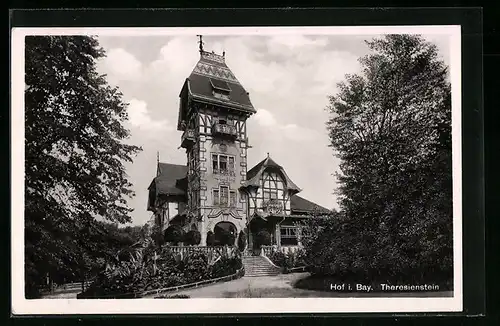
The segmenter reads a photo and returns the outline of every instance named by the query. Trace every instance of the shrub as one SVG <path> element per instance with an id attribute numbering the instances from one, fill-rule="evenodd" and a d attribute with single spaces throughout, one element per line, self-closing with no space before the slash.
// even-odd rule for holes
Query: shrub
<path id="1" fill-rule="evenodd" d="M 235 234 L 231 232 L 221 228 L 219 228 L 215 234 L 215 244 L 218 245 L 224 245 L 233 246 L 235 242 L 236 238 Z"/>
<path id="2" fill-rule="evenodd" d="M 191 230 L 185 234 L 185 237 L 184 242 L 189 245 L 199 245 L 201 241 L 201 235 L 199 231 L 195 230 Z"/>
<path id="3" fill-rule="evenodd" d="M 283 252 L 279 251 L 273 251 L 269 256 L 268 258 L 276 265 L 280 267 L 285 267 L 285 264 L 286 256 Z"/>
<path id="4" fill-rule="evenodd" d="M 285 272 L 291 269 L 299 267 L 306 267 L 305 251 L 302 249 L 298 249 L 297 251 L 284 253 L 278 250 L 274 251 L 270 254 L 268 258 L 276 265 L 284 268 Z"/>
<path id="5" fill-rule="evenodd" d="M 165 230 L 164 237 L 165 242 L 169 242 L 174 244 L 175 245 L 176 245 L 180 242 L 184 242 L 184 230 L 180 227 L 176 225 L 171 225 Z"/>
<path id="6" fill-rule="evenodd" d="M 271 237 L 270 233 L 266 230 L 262 230 L 257 233 L 255 238 L 255 242 L 254 242 L 256 247 L 260 247 L 264 245 L 270 245 L 271 243 Z"/>
<path id="7" fill-rule="evenodd" d="M 207 238 L 206 240 L 207 246 L 214 246 L 215 244 L 215 236 L 213 232 L 212 231 L 208 231 L 207 234 Z"/>
<path id="8" fill-rule="evenodd" d="M 236 249 L 232 255 L 224 255 L 213 263 L 209 262 L 209 258 L 207 254 L 201 251 L 194 251 L 184 255 L 172 253 L 166 246 L 157 251 L 159 257 L 156 261 L 146 256 L 154 256 L 150 253 L 146 255 L 132 255 L 130 261 L 123 261 L 101 272 L 95 282 L 77 298 L 94 298 L 133 297 L 138 293 L 148 290 L 182 285 L 233 274 L 242 267 L 241 257 Z M 154 269 L 154 261 L 157 265 Z"/>
<path id="9" fill-rule="evenodd" d="M 240 231 L 238 239 L 238 247 L 240 251 L 244 251 L 244 250 L 246 246 L 246 234 L 242 231 Z"/>

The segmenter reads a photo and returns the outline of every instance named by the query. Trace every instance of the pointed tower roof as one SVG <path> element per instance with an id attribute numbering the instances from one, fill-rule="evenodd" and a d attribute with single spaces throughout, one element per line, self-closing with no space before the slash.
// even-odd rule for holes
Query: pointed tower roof
<path id="1" fill-rule="evenodd" d="M 200 58 L 190 75 L 186 80 L 180 94 L 181 100 L 184 96 L 197 101 L 225 107 L 251 114 L 257 113 L 251 102 L 248 93 L 240 83 L 225 62 L 225 53 L 221 55 L 203 50 L 202 43 L 200 43 Z M 178 129 L 181 130 L 182 116 L 184 118 L 186 107 L 181 104 L 179 115 Z M 218 96 L 213 93 L 221 92 L 225 96 Z"/>
<path id="2" fill-rule="evenodd" d="M 284 177 L 287 189 L 295 193 L 302 191 L 288 176 L 282 166 L 278 164 L 270 157 L 268 152 L 268 156 L 247 172 L 247 181 L 244 182 L 242 186 L 244 188 L 252 186 L 256 187 L 260 187 L 260 181 L 261 177 L 265 170 L 270 169 L 274 169 L 279 171 L 282 175 Z"/>

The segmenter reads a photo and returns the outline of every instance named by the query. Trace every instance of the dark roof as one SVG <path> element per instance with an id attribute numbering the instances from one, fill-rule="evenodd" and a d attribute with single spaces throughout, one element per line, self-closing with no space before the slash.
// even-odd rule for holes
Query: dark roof
<path id="1" fill-rule="evenodd" d="M 259 187 L 261 177 L 264 171 L 269 168 L 275 168 L 279 169 L 279 171 L 283 176 L 285 180 L 285 183 L 288 189 L 297 192 L 301 190 L 288 176 L 282 166 L 278 164 L 273 160 L 268 155 L 267 158 L 260 162 L 255 166 L 247 172 L 247 181 L 243 183 L 242 187 L 255 186 Z"/>
<path id="2" fill-rule="evenodd" d="M 158 175 L 153 180 L 149 188 L 151 191 L 151 187 L 155 187 L 157 195 L 185 195 L 187 188 L 187 173 L 188 171 L 187 166 L 167 163 L 158 163 Z"/>
<path id="3" fill-rule="evenodd" d="M 187 80 L 189 93 L 193 97 L 197 99 L 237 108 L 250 113 L 256 112 L 250 100 L 248 93 L 240 83 L 226 64 L 224 57 L 213 53 L 203 52 L 198 62 Z M 224 89 L 228 87 L 230 91 L 228 100 L 217 98 L 213 96 L 213 86 Z"/>
<path id="4" fill-rule="evenodd" d="M 293 215 L 296 212 L 311 212 L 330 213 L 331 211 L 326 208 L 316 204 L 304 198 L 297 195 L 292 195 L 290 203 L 290 207 Z"/>
<path id="5" fill-rule="evenodd" d="M 255 177 L 255 176 L 261 169 L 264 164 L 266 164 L 266 166 L 273 167 L 282 168 L 282 167 L 269 157 L 263 160 L 256 165 L 247 172 L 247 180 L 249 180 Z M 267 159 L 267 163 L 266 161 Z"/>

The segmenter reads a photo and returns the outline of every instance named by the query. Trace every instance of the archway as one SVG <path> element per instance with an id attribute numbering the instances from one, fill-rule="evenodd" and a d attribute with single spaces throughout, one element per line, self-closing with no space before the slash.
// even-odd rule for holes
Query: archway
<path id="1" fill-rule="evenodd" d="M 237 229 L 235 225 L 233 223 L 224 221 L 225 222 L 220 222 L 215 225 L 214 230 L 214 236 L 216 245 L 227 245 L 231 246 L 235 244 L 235 242 L 237 235 Z"/>

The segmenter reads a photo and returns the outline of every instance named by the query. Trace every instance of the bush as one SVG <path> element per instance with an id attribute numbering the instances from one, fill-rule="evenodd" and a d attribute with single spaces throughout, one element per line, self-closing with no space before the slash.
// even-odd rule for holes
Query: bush
<path id="1" fill-rule="evenodd" d="M 213 232 L 212 231 L 208 231 L 207 233 L 207 237 L 206 242 L 207 246 L 214 246 L 215 244 L 215 236 Z"/>
<path id="2" fill-rule="evenodd" d="M 201 235 L 199 231 L 195 230 L 190 230 L 192 231 L 187 232 L 184 240 L 185 244 L 190 245 L 199 245 L 201 241 Z"/>
<path id="3" fill-rule="evenodd" d="M 287 271 L 294 268 L 301 267 L 306 267 L 305 256 L 305 252 L 302 248 L 294 252 L 287 252 L 286 254 L 280 251 L 274 251 L 270 254 L 269 259 L 276 265 L 283 268 Z"/>
<path id="4" fill-rule="evenodd" d="M 199 251 L 195 251 L 185 255 L 173 254 L 166 246 L 160 250 L 159 257 L 156 261 L 156 271 L 153 266 L 155 264 L 153 259 L 136 260 L 126 261 L 114 266 L 110 269 L 101 272 L 95 282 L 83 293 L 78 296 L 78 298 L 110 298 L 117 297 L 122 298 L 135 296 L 134 294 L 153 289 L 164 288 L 186 284 L 231 275 L 242 267 L 241 257 L 237 251 L 235 255 L 223 256 L 217 260 L 213 264 L 209 263 L 209 257 L 203 252 Z"/>
<path id="5" fill-rule="evenodd" d="M 171 225 L 165 230 L 164 237 L 165 242 L 168 242 L 173 244 L 176 245 L 180 242 L 183 242 L 185 234 L 184 230 L 180 227 L 176 225 Z"/>
<path id="6" fill-rule="evenodd" d="M 257 234 L 256 233 L 254 245 L 258 248 L 264 245 L 271 245 L 271 237 L 270 233 L 266 230 L 261 230 Z"/>
<path id="7" fill-rule="evenodd" d="M 240 251 L 244 251 L 246 246 L 246 234 L 242 231 L 240 231 L 238 239 L 238 247 Z"/>
<path id="8" fill-rule="evenodd" d="M 235 234 L 231 232 L 221 228 L 219 228 L 215 234 L 215 244 L 218 245 L 222 245 L 233 246 L 235 243 L 236 238 Z"/>
<path id="9" fill-rule="evenodd" d="M 446 256 L 445 254 L 440 255 L 439 248 L 430 250 L 424 246 L 422 240 L 417 231 L 424 232 L 414 228 L 405 228 L 388 230 L 383 227 L 378 227 L 372 223 L 360 224 L 354 219 L 330 219 L 322 221 L 322 228 L 307 226 L 305 231 L 306 237 L 304 243 L 309 270 L 313 276 L 324 277 L 334 277 L 348 281 L 357 282 L 412 283 L 439 283 L 453 278 L 452 268 L 444 263 Z M 434 259 L 425 260 L 426 256 L 430 251 L 435 254 Z M 406 232 L 415 232 L 416 234 L 408 236 Z M 438 264 L 444 264 L 443 268 Z M 342 233 L 342 237 L 337 236 Z"/>

